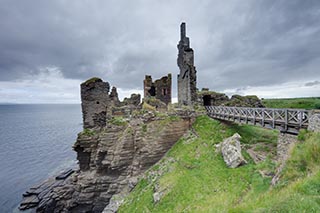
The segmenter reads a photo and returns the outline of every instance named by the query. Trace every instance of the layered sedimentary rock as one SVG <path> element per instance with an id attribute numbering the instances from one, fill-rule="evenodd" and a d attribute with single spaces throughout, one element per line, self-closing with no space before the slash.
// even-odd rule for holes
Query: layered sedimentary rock
<path id="1" fill-rule="evenodd" d="M 102 212 L 114 194 L 127 194 L 136 184 L 140 175 L 151 166 L 156 163 L 189 128 L 195 115 L 189 111 L 177 111 L 156 116 L 153 112 L 140 110 L 140 95 L 133 95 L 122 102 L 119 101 L 115 86 L 109 95 L 109 83 L 97 78 L 92 78 L 81 84 L 81 94 L 84 130 L 79 135 L 73 148 L 77 153 L 77 159 L 79 163 L 79 170 L 61 174 L 58 178 L 48 180 L 36 187 L 31 188 L 26 194 L 25 198 L 21 205 L 21 209 L 26 209 L 32 207 L 38 212 Z"/>
<path id="2" fill-rule="evenodd" d="M 192 120 L 192 115 L 188 114 L 174 115 L 160 118 L 151 113 L 147 113 L 136 117 L 128 121 L 124 120 L 120 121 L 109 121 L 104 128 L 96 129 L 86 130 L 79 134 L 73 149 L 77 152 L 77 158 L 79 161 L 80 170 L 74 173 L 64 182 L 52 188 L 46 197 L 48 199 L 41 202 L 42 205 L 37 207 L 37 212 L 101 212 L 114 194 L 129 192 L 137 182 L 137 177 L 160 159 L 171 147 L 190 127 Z"/>

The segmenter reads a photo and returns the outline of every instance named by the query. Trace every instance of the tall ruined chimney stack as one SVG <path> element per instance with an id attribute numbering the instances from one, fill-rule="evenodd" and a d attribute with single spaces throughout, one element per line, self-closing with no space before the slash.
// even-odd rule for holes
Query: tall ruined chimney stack
<path id="1" fill-rule="evenodd" d="M 186 25 L 183 21 L 180 26 L 180 40 L 183 40 L 186 36 Z"/>
<path id="2" fill-rule="evenodd" d="M 180 70 L 178 77 L 178 101 L 179 105 L 186 105 L 190 106 L 194 104 L 197 100 L 196 83 L 196 69 L 194 65 L 194 53 L 190 45 L 189 39 L 186 35 L 186 25 L 183 21 L 180 26 L 180 34 L 181 38 L 177 46 L 178 52 L 177 64 Z"/>

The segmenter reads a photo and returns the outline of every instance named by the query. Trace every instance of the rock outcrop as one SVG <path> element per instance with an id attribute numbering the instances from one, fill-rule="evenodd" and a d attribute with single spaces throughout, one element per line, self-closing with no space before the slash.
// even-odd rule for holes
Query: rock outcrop
<path id="1" fill-rule="evenodd" d="M 197 100 L 200 105 L 209 106 L 218 106 L 223 105 L 229 101 L 229 97 L 225 94 L 224 93 L 220 93 L 212 91 L 210 91 L 207 89 L 202 89 L 202 91 L 199 91 L 197 95 Z"/>
<path id="2" fill-rule="evenodd" d="M 198 91 L 197 96 L 197 103 L 201 105 L 208 106 L 227 106 L 242 107 L 246 107 L 263 108 L 265 107 L 262 102 L 258 97 L 254 95 L 247 96 L 233 95 L 230 99 L 227 95 L 223 93 L 219 93 L 214 91 L 209 91 L 209 89 L 205 88 L 204 88 L 200 91 Z"/>
<path id="3" fill-rule="evenodd" d="M 217 147 L 221 152 L 223 156 L 224 160 L 228 167 L 233 168 L 235 168 L 239 166 L 247 163 L 241 153 L 241 147 L 240 142 L 241 136 L 237 133 L 236 133 L 231 137 L 227 138 L 220 144 Z"/>
<path id="4" fill-rule="evenodd" d="M 35 207 L 38 212 L 102 212 L 109 202 L 113 195 L 128 193 L 136 184 L 140 175 L 159 160 L 171 147 L 189 128 L 192 122 L 192 115 L 185 112 L 180 115 L 172 115 L 157 117 L 152 113 L 136 116 L 129 120 L 119 118 L 109 120 L 104 128 L 86 129 L 78 135 L 78 139 L 74 145 L 74 149 L 77 153 L 80 170 L 70 175 L 63 183 L 51 188 L 47 194 L 46 200 L 37 200 L 43 205 Z"/>
<path id="5" fill-rule="evenodd" d="M 251 107 L 260 108 L 264 107 L 264 106 L 261 101 L 257 96 L 253 95 L 243 96 L 237 95 L 233 95 L 229 101 L 224 105 L 228 106 L 243 107 Z"/>

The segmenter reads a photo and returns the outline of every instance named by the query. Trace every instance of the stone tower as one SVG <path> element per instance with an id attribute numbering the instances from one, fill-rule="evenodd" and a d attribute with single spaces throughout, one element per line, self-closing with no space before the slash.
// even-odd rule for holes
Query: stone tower
<path id="1" fill-rule="evenodd" d="M 196 69 L 194 65 L 194 53 L 192 48 L 190 48 L 190 42 L 188 37 L 186 37 L 186 24 L 181 22 L 180 29 L 180 40 L 177 46 L 178 50 L 178 55 L 177 64 L 181 72 L 178 75 L 178 101 L 179 105 L 191 105 L 196 102 L 197 98 L 196 87 Z"/>
<path id="2" fill-rule="evenodd" d="M 108 82 L 104 82 L 98 78 L 92 78 L 81 84 L 81 94 L 83 121 L 83 128 L 105 127 L 106 123 L 107 107 L 110 103 L 109 92 L 110 87 Z"/>

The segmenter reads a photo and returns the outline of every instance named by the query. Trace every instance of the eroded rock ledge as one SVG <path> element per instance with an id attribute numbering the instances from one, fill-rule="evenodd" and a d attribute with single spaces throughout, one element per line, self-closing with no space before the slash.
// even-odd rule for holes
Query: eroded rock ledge
<path id="1" fill-rule="evenodd" d="M 48 192 L 45 200 L 38 200 L 41 205 L 36 205 L 36 212 L 102 212 L 104 208 L 114 194 L 118 194 L 122 192 L 128 192 L 136 185 L 139 175 L 141 174 L 160 159 L 171 147 L 189 128 L 193 121 L 194 113 L 185 111 L 181 111 L 173 114 L 164 114 L 160 115 L 150 112 L 127 119 L 110 120 L 104 128 L 90 129 L 86 129 L 78 135 L 77 141 L 74 145 L 74 149 L 77 153 L 80 170 L 72 174 L 62 182 L 51 188 Z"/>

